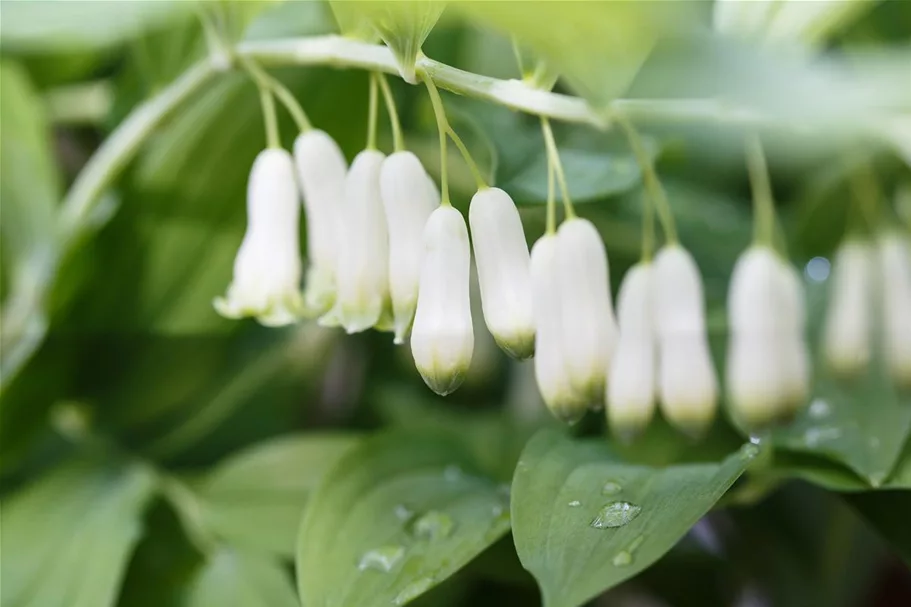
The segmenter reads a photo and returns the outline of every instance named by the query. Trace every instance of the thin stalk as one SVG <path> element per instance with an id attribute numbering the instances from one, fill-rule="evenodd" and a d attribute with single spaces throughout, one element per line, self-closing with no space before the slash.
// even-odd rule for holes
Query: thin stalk
<path id="1" fill-rule="evenodd" d="M 613 116 L 624 131 L 630 146 L 633 151 L 641 170 L 646 190 L 651 199 L 658 218 L 661 223 L 667 244 L 677 244 L 677 235 L 675 223 L 668 199 L 659 179 L 653 163 L 647 153 L 640 137 L 630 121 L 622 113 L 616 112 Z"/>
<path id="2" fill-rule="evenodd" d="M 654 206 L 647 194 L 643 193 L 642 197 L 643 217 L 643 224 L 642 229 L 643 233 L 642 242 L 642 261 L 646 262 L 650 262 L 653 255 L 655 244 L 655 235 Z"/>
<path id="3" fill-rule="evenodd" d="M 377 132 L 378 95 L 378 90 L 376 78 L 370 77 L 369 94 L 368 125 L 368 136 L 366 149 L 371 150 L 376 150 Z"/>
<path id="4" fill-rule="evenodd" d="M 548 157 L 547 174 L 547 191 L 546 232 L 547 235 L 553 235 L 556 231 L 556 201 L 554 173 L 554 165 L 549 155 Z"/>
<path id="5" fill-rule="evenodd" d="M 487 188 L 488 186 L 479 168 L 463 142 L 450 125 L 447 131 L 449 136 L 453 141 L 459 150 L 462 156 L 469 168 L 476 182 L 476 185 L 479 190 Z"/>
<path id="6" fill-rule="evenodd" d="M 549 121 L 546 117 L 541 117 L 541 123 L 548 155 L 549 161 L 552 165 L 559 184 L 564 205 L 566 219 L 571 219 L 577 217 L 570 198 L 563 168 Z"/>
<path id="7" fill-rule="evenodd" d="M 858 215 L 871 233 L 875 231 L 879 222 L 879 202 L 881 198 L 881 192 L 872 167 L 866 160 L 859 163 L 858 167 L 851 172 L 850 183 L 854 200 L 854 206 Z"/>
<path id="8" fill-rule="evenodd" d="M 286 109 L 292 117 L 301 132 L 306 132 L 313 128 L 304 110 L 290 91 L 279 81 L 267 73 L 255 62 L 247 58 L 241 58 L 240 63 L 257 84 L 270 90 Z"/>
<path id="9" fill-rule="evenodd" d="M 429 77 L 422 75 L 422 78 L 427 88 L 433 108 L 439 133 L 440 149 L 441 175 L 441 205 L 447 206 L 451 206 L 448 184 L 448 175 L 447 134 L 449 130 L 449 126 L 445 115 L 445 111 L 438 91 Z"/>
<path id="10" fill-rule="evenodd" d="M 754 244 L 764 245 L 774 249 L 776 237 L 776 220 L 772 190 L 767 164 L 760 139 L 755 135 L 749 135 L 746 141 L 746 153 L 747 165 L 752 191 L 754 214 Z"/>
<path id="11" fill-rule="evenodd" d="M 396 152 L 405 150 L 404 140 L 395 101 L 385 75 L 379 72 L 373 72 L 372 77 L 377 80 L 383 95 L 389 118 L 393 135 L 394 147 Z"/>
<path id="12" fill-rule="evenodd" d="M 274 100 L 271 93 L 267 88 L 260 86 L 259 89 L 260 97 L 264 118 L 267 146 L 270 148 L 281 148 L 276 111 Z"/>
<path id="13" fill-rule="evenodd" d="M 520 77 L 524 79 L 526 75 L 524 68 L 523 60 L 520 45 L 516 36 L 512 36 L 511 39 L 513 53 L 516 61 L 517 66 L 519 71 Z"/>

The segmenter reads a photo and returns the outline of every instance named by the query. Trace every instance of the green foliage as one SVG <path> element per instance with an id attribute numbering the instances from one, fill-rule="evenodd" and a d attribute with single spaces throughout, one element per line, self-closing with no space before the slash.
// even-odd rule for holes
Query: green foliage
<path id="1" fill-rule="evenodd" d="M 911 399 L 893 386 L 879 356 L 854 380 L 831 376 L 816 352 L 830 281 L 806 281 L 815 380 L 810 404 L 792 423 L 762 438 L 760 454 L 725 411 L 699 443 L 680 435 L 660 418 L 630 445 L 607 438 L 602 414 L 590 414 L 569 434 L 548 416 L 534 385 L 532 363 L 510 364 L 490 341 L 477 308 L 475 361 L 463 388 L 443 400 L 426 391 L 405 348 L 393 349 L 388 334 L 348 336 L 307 323 L 278 331 L 218 317 L 210 303 L 225 290 L 245 227 L 245 190 L 251 163 L 265 143 L 258 91 L 240 65 L 207 64 L 208 43 L 194 14 L 204 9 L 242 53 L 259 48 L 261 63 L 298 98 L 313 123 L 336 139 L 349 161 L 365 146 L 368 74 L 351 66 L 378 65 L 387 70 L 407 142 L 433 177 L 440 173 L 436 128 L 424 88 L 401 83 L 389 58 L 409 82 L 419 78 L 422 54 L 460 69 L 444 99 L 450 120 L 489 179 L 516 199 L 530 243 L 543 231 L 548 164 L 538 117 L 513 110 L 517 97 L 552 119 L 570 195 L 605 238 L 614 293 L 626 268 L 640 258 L 643 192 L 640 167 L 612 118 L 621 111 L 641 129 L 673 209 L 681 242 L 692 252 L 704 277 L 712 348 L 723 378 L 728 279 L 735 259 L 752 239 L 750 196 L 742 164 L 743 133 L 760 131 L 770 159 L 783 237 L 796 265 L 830 253 L 858 220 L 850 173 L 868 162 L 882 186 L 881 221 L 894 223 L 893 190 L 907 179 L 908 55 L 899 2 L 778 2 L 774 36 L 763 20 L 724 35 L 708 31 L 711 2 L 240 2 L 39 0 L 3 3 L 0 33 L 0 303 L 0 487 L 2 535 L 0 602 L 4 607 L 211 606 L 536 605 L 574 607 L 606 592 L 604 602 L 619 604 L 632 594 L 676 605 L 727 605 L 755 591 L 776 606 L 867 604 L 893 553 L 911 563 Z M 450 171 L 454 205 L 465 211 L 475 183 L 453 148 Z M 77 112 L 60 112 L 59 100 L 98 90 L 109 92 Z M 280 107 L 282 145 L 290 150 L 298 130 Z M 546 77 L 538 91 L 518 80 L 539 66 Z M 392 151 L 386 120 L 380 119 L 379 148 Z M 523 75 L 513 61 L 513 36 L 526 63 Z"/>

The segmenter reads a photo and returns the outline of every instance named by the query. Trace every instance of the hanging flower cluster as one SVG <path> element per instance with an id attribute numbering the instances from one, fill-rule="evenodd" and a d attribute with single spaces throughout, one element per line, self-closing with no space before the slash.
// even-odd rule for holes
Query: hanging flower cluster
<path id="1" fill-rule="evenodd" d="M 534 358 L 535 375 L 542 398 L 555 417 L 573 424 L 588 411 L 604 408 L 613 433 L 628 438 L 645 430 L 658 409 L 669 423 L 691 436 L 704 433 L 715 417 L 720 387 L 709 344 L 702 279 L 694 258 L 678 241 L 668 201 L 634 128 L 620 120 L 641 165 L 648 195 L 644 207 L 643 258 L 623 276 L 614 316 L 608 257 L 603 240 L 592 222 L 575 214 L 550 125 L 541 118 L 548 155 L 549 187 L 547 232 L 529 248 L 518 210 L 508 192 L 486 185 L 463 144 L 447 122 L 441 100 L 432 82 L 425 80 L 438 122 L 443 170 L 439 189 L 413 152 L 405 151 L 391 93 L 381 75 L 372 75 L 369 144 L 348 166 L 335 140 L 300 118 L 301 132 L 291 154 L 279 148 L 264 97 L 270 146 L 259 155 L 251 169 L 247 199 L 248 224 L 226 296 L 215 300 L 216 311 L 232 319 L 250 315 L 268 326 L 285 325 L 306 316 L 354 334 L 371 328 L 392 332 L 395 344 L 409 343 L 417 370 L 431 390 L 445 396 L 460 387 L 475 349 L 468 280 L 474 250 L 484 321 L 497 344 L 514 359 Z M 812 366 L 806 339 L 805 299 L 801 277 L 775 245 L 775 218 L 765 162 L 757 139 L 747 146 L 757 219 L 755 241 L 738 259 L 730 281 L 727 306 L 729 335 L 725 368 L 726 397 L 734 417 L 747 428 L 760 428 L 792 417 L 809 398 Z M 876 243 L 849 239 L 838 252 L 824 336 L 825 358 L 836 371 L 853 375 L 870 362 L 873 321 L 882 318 L 884 351 L 894 376 L 903 383 L 911 381 L 911 247 L 905 235 L 887 234 Z M 445 167 L 448 139 L 455 141 L 475 175 L 479 188 L 469 204 L 468 221 L 450 203 Z M 396 151 L 388 156 L 375 148 L 377 89 L 382 89 L 393 127 Z M 304 292 L 298 236 L 301 199 L 306 215 L 308 259 Z M 881 314 L 874 314 L 869 295 L 878 279 L 884 294 Z M 559 184 L 566 214 L 560 226 L 556 221 L 554 178 Z M 655 214 L 663 227 L 665 245 L 653 252 Z"/>

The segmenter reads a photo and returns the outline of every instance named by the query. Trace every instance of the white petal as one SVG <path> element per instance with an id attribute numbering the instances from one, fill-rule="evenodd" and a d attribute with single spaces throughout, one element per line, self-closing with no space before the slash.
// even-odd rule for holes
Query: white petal
<path id="1" fill-rule="evenodd" d="M 288 152 L 278 149 L 266 149 L 258 155 L 253 165 L 248 183 L 247 202 L 248 226 L 234 264 L 233 279 L 224 298 L 217 298 L 214 302 L 215 309 L 224 316 L 231 318 L 254 316 L 265 326 L 278 326 L 295 322 L 304 308 L 300 292 L 301 268 L 298 231 L 300 209 L 293 160 Z"/>
<path id="2" fill-rule="evenodd" d="M 536 334 L 534 364 L 537 385 L 543 399 L 552 413 L 558 418 L 569 423 L 577 422 L 584 415 L 589 403 L 588 396 L 577 393 L 573 388 L 567 368 L 564 351 L 563 306 L 564 299 L 560 292 L 559 267 L 557 261 L 557 235 L 544 235 L 536 242 L 530 254 L 530 270 Z"/>
<path id="3" fill-rule="evenodd" d="M 608 261 L 603 241 L 593 224 L 585 219 L 576 218 L 564 222 L 557 232 L 557 260 L 559 285 L 562 301 L 564 352 L 567 369 L 574 391 L 588 396 L 590 405 L 599 405 L 604 399 L 607 372 L 617 337 L 617 331 L 609 287 Z"/>
<path id="4" fill-rule="evenodd" d="M 425 225 L 429 216 L 439 204 L 439 198 L 434 196 L 434 190 L 425 184 L 429 178 L 417 157 L 412 152 L 402 151 L 390 155 L 383 163 L 380 176 L 380 186 L 386 221 L 389 233 L 389 275 L 391 300 L 394 319 L 395 343 L 403 343 L 413 321 L 417 299 L 423 252 L 423 234 Z"/>
<path id="5" fill-rule="evenodd" d="M 869 243 L 854 240 L 844 243 L 836 253 L 833 265 L 832 285 L 829 295 L 829 305 L 825 321 L 823 346 L 827 362 L 836 372 L 849 375 L 859 372 L 868 364 L 871 353 L 871 300 L 875 253 Z"/>
<path id="6" fill-rule="evenodd" d="M 474 342 L 471 313 L 469 280 L 470 266 L 470 249 L 465 221 L 460 213 L 451 207 L 438 207 L 427 220 L 424 236 L 424 255 L 422 264 L 417 305 L 410 343 L 415 363 L 426 384 L 438 394 L 446 395 L 458 388 L 470 366 Z"/>
<path id="7" fill-rule="evenodd" d="M 779 264 L 779 274 L 782 326 L 781 361 L 784 369 L 786 404 L 788 411 L 793 412 L 801 408 L 808 402 L 810 393 L 812 365 L 806 337 L 806 298 L 804 286 L 799 271 L 788 262 L 781 260 Z"/>
<path id="8" fill-rule="evenodd" d="M 522 359 L 532 356 L 534 352 L 534 321 L 532 306 L 529 251 L 520 217 L 514 203 L 507 193 L 497 188 L 486 188 L 477 192 L 472 199 L 469 211 L 472 239 L 479 279 L 484 318 L 488 328 L 500 347 L 515 358 Z"/>
<path id="9" fill-rule="evenodd" d="M 726 371 L 728 397 L 735 415 L 748 427 L 762 427 L 780 419 L 784 408 L 786 379 L 784 373 L 785 369 L 780 360 L 781 352 L 781 341 L 768 334 L 749 333 L 742 335 L 732 335 L 728 345 Z"/>
<path id="10" fill-rule="evenodd" d="M 713 419 L 717 399 L 718 383 L 707 340 L 702 281 L 697 265 L 691 255 L 679 245 L 671 245 L 660 249 L 654 260 L 655 318 L 659 350 L 659 394 L 663 413 L 669 422 L 685 431 L 693 433 L 701 432 Z"/>
<path id="11" fill-rule="evenodd" d="M 678 335 L 678 336 L 659 339 L 659 392 L 661 399 L 661 409 L 664 416 L 671 424 L 690 434 L 697 435 L 702 433 L 711 423 L 714 418 L 717 400 L 718 387 L 716 375 L 706 337 L 702 335 Z"/>
<path id="12" fill-rule="evenodd" d="M 636 434 L 645 428 L 653 416 L 656 404 L 656 379 L 657 365 L 653 309 L 653 266 L 647 263 L 639 263 L 628 270 L 621 285 L 617 301 L 617 313 L 619 324 L 619 339 L 611 363 L 606 399 L 609 424 L 614 433 L 623 437 Z"/>
<path id="13" fill-rule="evenodd" d="M 344 188 L 347 166 L 344 156 L 335 141 L 323 131 L 311 130 L 299 135 L 294 144 L 294 157 L 306 215 L 307 243 L 309 267 L 307 272 L 306 295 L 307 306 L 313 314 L 323 314 L 333 305 L 336 294 L 335 279 L 338 253 L 339 229 L 339 214 L 344 202 Z"/>
<path id="14" fill-rule="evenodd" d="M 883 315 L 886 355 L 892 375 L 897 383 L 904 386 L 911 385 L 911 244 L 906 236 L 892 233 L 882 236 L 879 241 L 879 255 L 883 286 Z"/>
<path id="15" fill-rule="evenodd" d="M 345 201 L 340 223 L 340 245 L 337 274 L 337 309 L 334 313 L 348 333 L 359 332 L 371 327 L 379 321 L 385 303 L 389 297 L 388 266 L 388 237 L 385 216 L 381 199 L 379 180 L 381 166 L 385 156 L 376 150 L 365 150 L 358 154 L 352 164 L 345 181 Z"/>

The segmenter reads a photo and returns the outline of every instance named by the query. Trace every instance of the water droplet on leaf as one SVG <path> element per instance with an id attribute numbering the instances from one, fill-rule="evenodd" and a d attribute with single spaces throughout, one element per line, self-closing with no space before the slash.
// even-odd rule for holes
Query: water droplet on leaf
<path id="1" fill-rule="evenodd" d="M 447 537 L 452 531 L 454 524 L 451 517 L 446 513 L 434 510 L 431 510 L 426 513 L 415 520 L 412 529 L 415 536 L 430 539 L 441 539 Z"/>
<path id="2" fill-rule="evenodd" d="M 622 487 L 617 483 L 613 481 L 608 481 L 603 485 L 602 490 L 602 494 L 606 495 L 610 495 L 618 493 L 622 490 Z"/>
<path id="3" fill-rule="evenodd" d="M 363 554 L 358 563 L 358 570 L 363 571 L 369 569 L 385 572 L 389 572 L 404 556 L 405 550 L 403 546 L 399 545 L 388 545 L 370 550 Z"/>
<path id="4" fill-rule="evenodd" d="M 811 418 L 816 419 L 820 419 L 828 416 L 831 412 L 830 405 L 825 400 L 819 399 L 814 399 L 809 406 L 808 413 Z"/>
<path id="5" fill-rule="evenodd" d="M 835 440 L 841 437 L 841 430 L 836 427 L 813 427 L 807 429 L 804 434 L 803 439 L 807 447 L 814 447 L 823 442 Z"/>
<path id="6" fill-rule="evenodd" d="M 641 512 L 641 507 L 628 502 L 616 501 L 603 506 L 596 517 L 591 521 L 590 525 L 594 528 L 601 529 L 622 527 L 636 518 Z"/>
<path id="7" fill-rule="evenodd" d="M 569 508 L 570 507 L 577 507 L 581 506 L 581 502 L 578 500 L 573 500 L 568 503 Z"/>
<path id="8" fill-rule="evenodd" d="M 644 536 L 640 535 L 630 543 L 628 547 L 615 555 L 612 560 L 613 566 L 621 567 L 630 565 L 633 561 L 633 554 L 635 551 L 641 544 L 644 540 Z"/>

